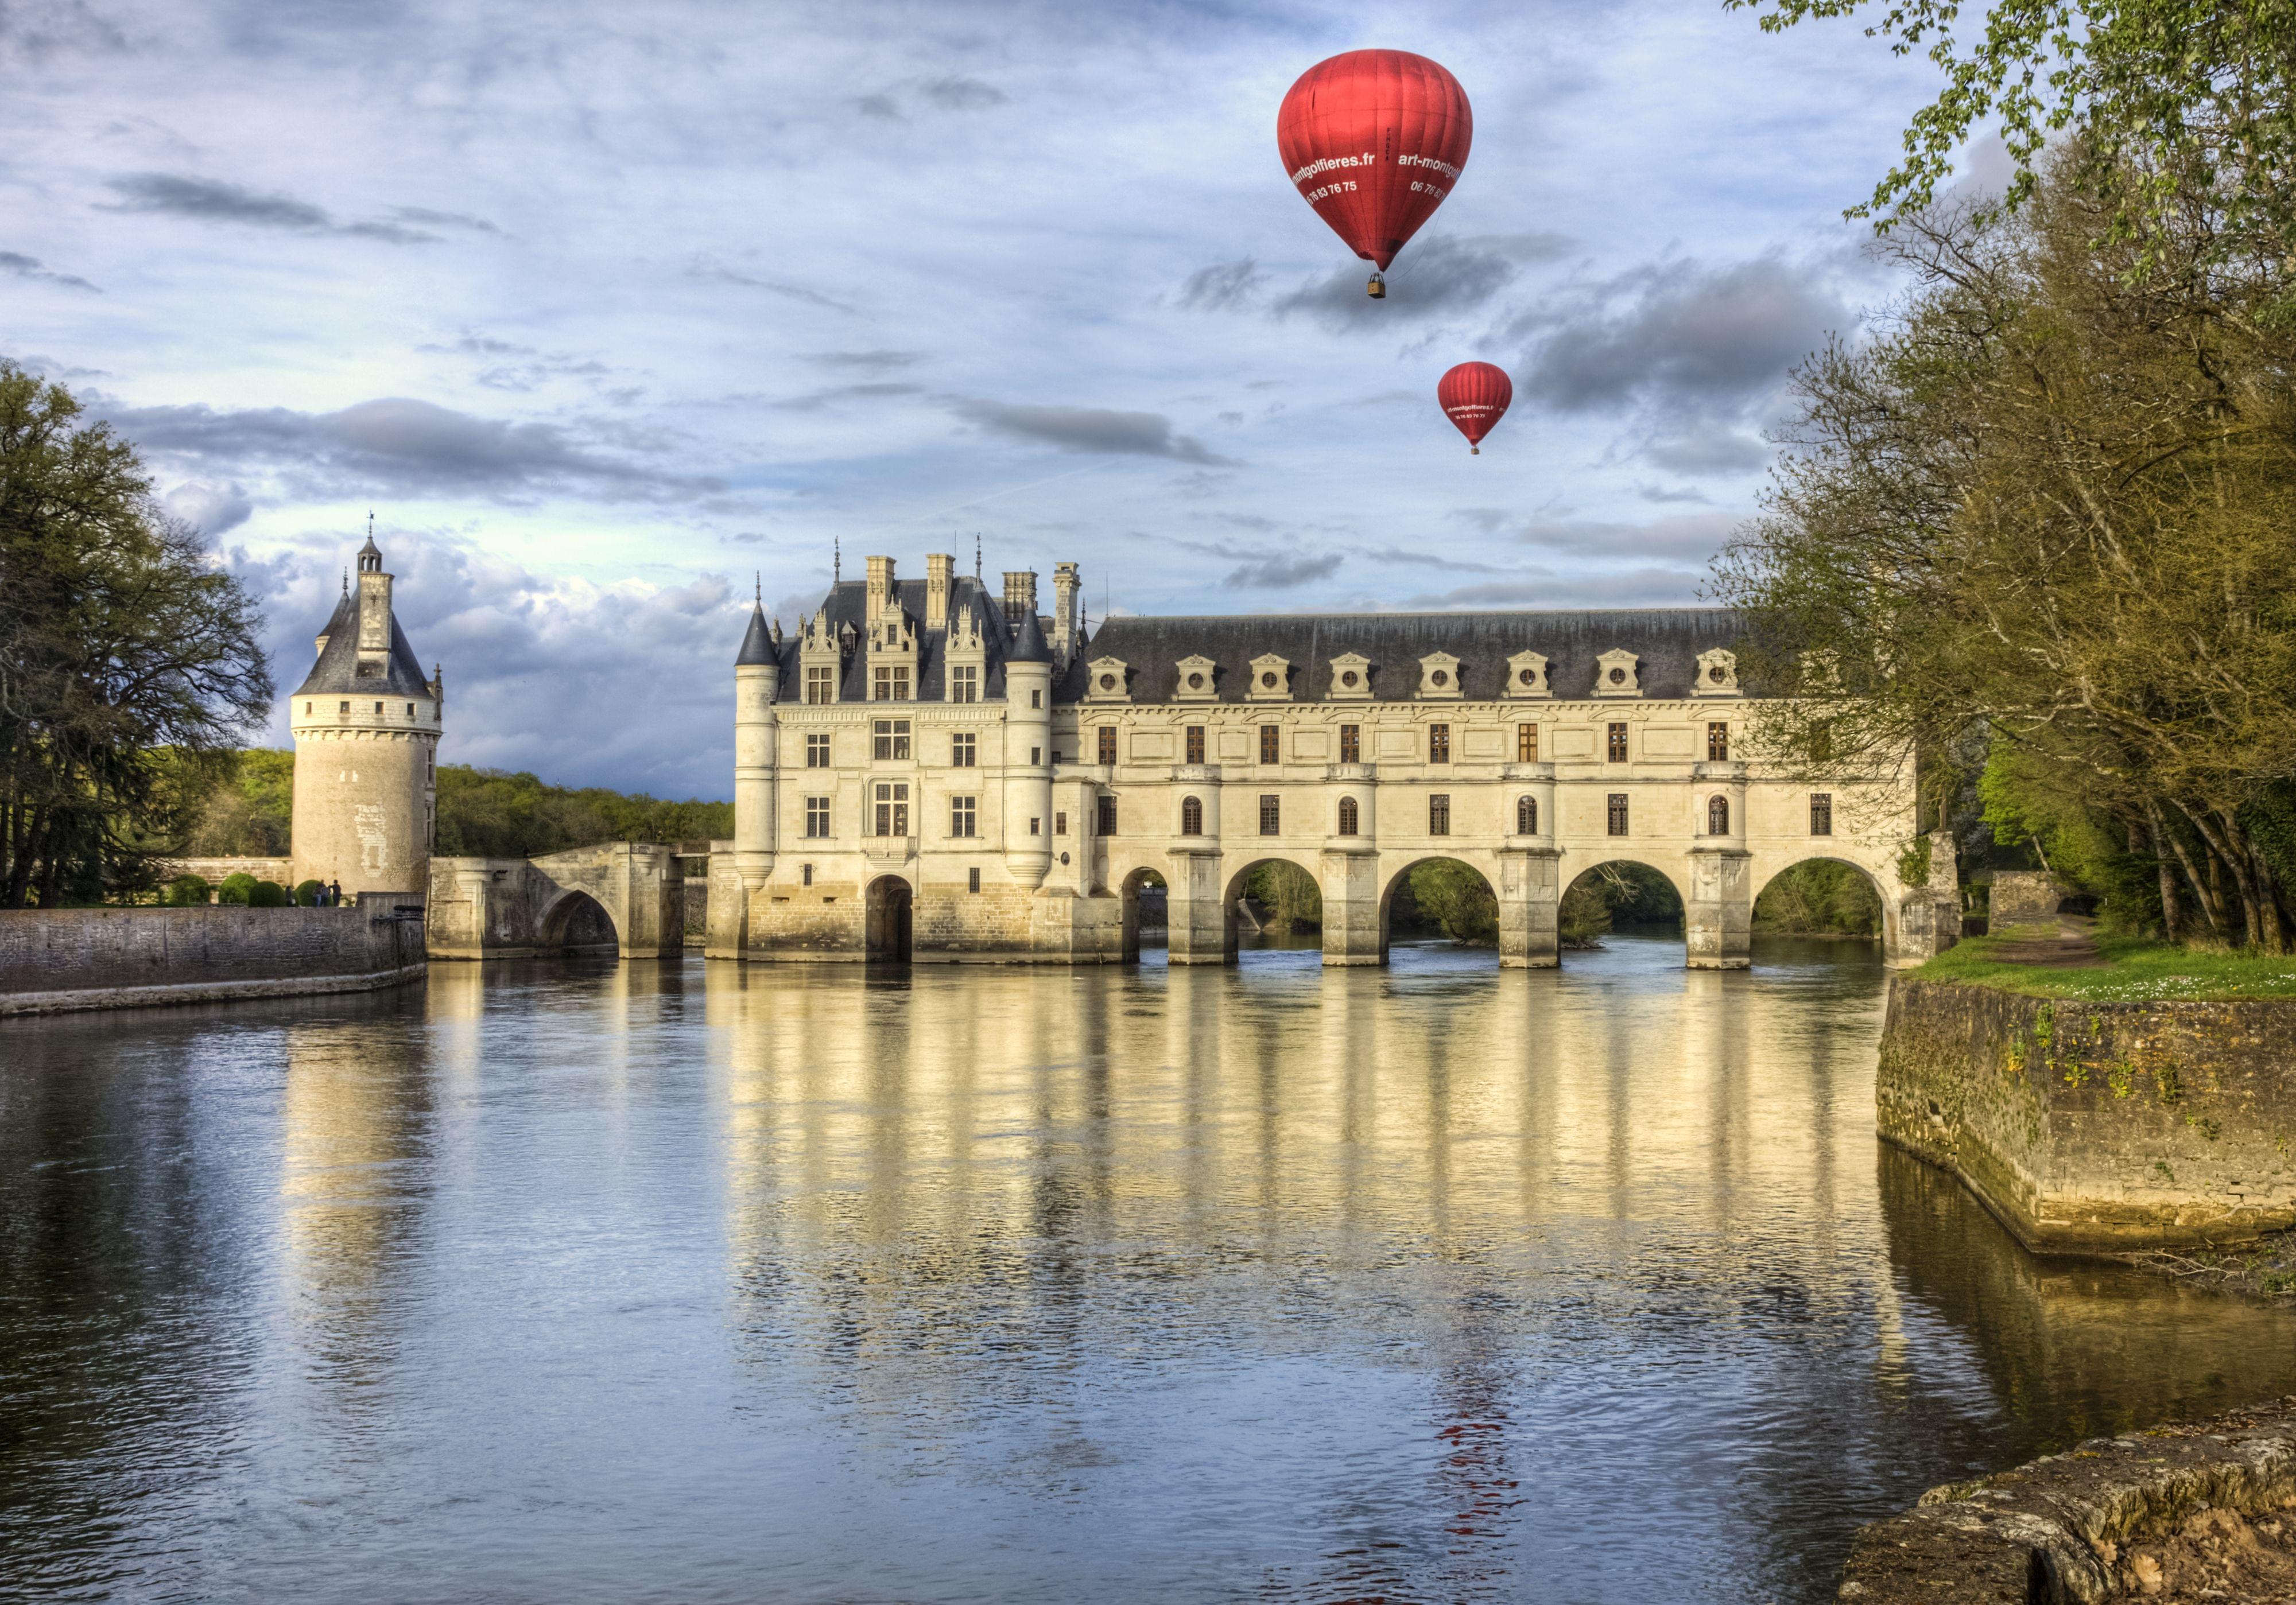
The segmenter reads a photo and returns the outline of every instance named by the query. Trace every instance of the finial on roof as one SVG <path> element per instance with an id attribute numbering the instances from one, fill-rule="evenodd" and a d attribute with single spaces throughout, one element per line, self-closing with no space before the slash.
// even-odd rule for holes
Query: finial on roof
<path id="1" fill-rule="evenodd" d="M 756 571 L 754 597 L 758 603 L 761 605 L 762 585 L 761 570 Z"/>
<path id="2" fill-rule="evenodd" d="M 832 577 L 833 584 L 841 583 L 841 545 L 837 537 L 833 537 L 832 545 L 833 562 Z"/>
<path id="3" fill-rule="evenodd" d="M 980 533 L 976 531 L 976 553 L 975 578 L 977 583 L 982 578 L 982 545 Z"/>
<path id="4" fill-rule="evenodd" d="M 342 571 L 342 594 L 347 598 L 348 594 L 348 569 L 347 565 Z"/>

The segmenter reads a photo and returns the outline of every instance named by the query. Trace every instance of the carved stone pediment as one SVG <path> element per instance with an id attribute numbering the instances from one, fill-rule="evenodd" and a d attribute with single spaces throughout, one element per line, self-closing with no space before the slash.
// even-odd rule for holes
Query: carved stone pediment
<path id="1" fill-rule="evenodd" d="M 1714 649 L 1699 654 L 1695 694 L 1702 697 L 1737 696 L 1741 694 L 1738 684 L 1734 653 L 1726 649 Z"/>
<path id="2" fill-rule="evenodd" d="M 1218 697 L 1217 667 L 1215 659 L 1200 655 L 1193 655 L 1177 661 L 1174 700 L 1184 702 L 1208 702 L 1217 700 Z"/>
<path id="3" fill-rule="evenodd" d="M 1330 659 L 1331 684 L 1328 695 L 1331 700 L 1368 700 L 1371 696 L 1371 661 L 1360 653 L 1349 652 Z"/>
<path id="4" fill-rule="evenodd" d="M 1549 659 L 1536 651 L 1525 651 L 1514 654 L 1507 659 L 1507 671 L 1504 693 L 1508 698 L 1552 698 L 1553 692 L 1549 679 Z"/>
<path id="5" fill-rule="evenodd" d="M 1419 659 L 1421 676 L 1417 694 L 1421 700 L 1458 700 L 1461 696 L 1458 658 L 1448 653 L 1438 652 L 1426 655 Z"/>
<path id="6" fill-rule="evenodd" d="M 1635 698 L 1643 695 L 1639 683 L 1638 655 L 1621 649 L 1615 649 L 1599 654 L 1594 694 L 1597 698 Z"/>
<path id="7" fill-rule="evenodd" d="M 1253 658 L 1250 662 L 1250 682 L 1247 691 L 1247 700 L 1257 701 L 1288 701 L 1292 700 L 1290 662 L 1282 657 L 1270 653 Z"/>
<path id="8" fill-rule="evenodd" d="M 1131 700 L 1128 685 L 1128 666 L 1122 660 L 1109 656 L 1090 660 L 1087 666 L 1085 699 L 1087 702 L 1128 702 Z"/>

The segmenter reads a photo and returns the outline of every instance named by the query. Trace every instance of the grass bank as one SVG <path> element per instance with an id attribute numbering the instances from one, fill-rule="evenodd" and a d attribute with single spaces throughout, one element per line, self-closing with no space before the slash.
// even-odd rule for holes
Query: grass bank
<path id="1" fill-rule="evenodd" d="M 1923 979 L 1981 985 L 2032 996 L 2076 998 L 2099 1002 L 2219 1001 L 2296 997 L 2296 958 L 2201 950 L 2140 938 L 2098 936 L 2059 944 L 2060 952 L 2046 952 L 2055 933 L 2046 930 L 2014 929 L 1997 935 L 1968 938 L 1909 973 Z"/>

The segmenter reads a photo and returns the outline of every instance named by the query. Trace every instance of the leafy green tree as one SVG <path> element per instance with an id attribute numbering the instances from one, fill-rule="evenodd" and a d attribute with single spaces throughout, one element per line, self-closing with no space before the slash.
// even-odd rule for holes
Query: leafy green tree
<path id="1" fill-rule="evenodd" d="M 1795 864 L 1774 877 L 1757 897 L 1752 913 L 1752 929 L 1766 934 L 1876 938 L 1882 933 L 1883 910 L 1871 878 L 1849 864 L 1819 858 Z"/>
<path id="2" fill-rule="evenodd" d="M 252 897 L 258 883 L 256 877 L 244 872 L 238 872 L 227 876 L 217 888 L 215 902 L 220 905 L 247 906 L 251 905 Z"/>
<path id="3" fill-rule="evenodd" d="M 195 532 L 158 509 L 135 452 L 102 423 L 88 422 L 73 395 L 0 359 L 0 908 L 87 902 L 152 885 L 155 863 L 179 843 L 220 754 L 267 715 L 271 689 L 254 602 L 231 576 L 214 566 Z"/>
<path id="4" fill-rule="evenodd" d="M 1496 895 L 1478 871 L 1456 859 L 1431 859 L 1412 865 L 1393 892 L 1389 913 L 1390 935 L 1440 936 L 1462 942 L 1480 945 L 1495 945 L 1497 936 L 1497 905 Z"/>
<path id="5" fill-rule="evenodd" d="M 287 749 L 251 749 L 221 756 L 214 782 L 187 839 L 185 852 L 199 856 L 283 856 L 291 851 L 294 753 Z"/>
<path id="6" fill-rule="evenodd" d="M 1243 896 L 1267 911 L 1262 928 L 1271 934 L 1291 936 L 1321 929 L 1322 904 L 1319 887 L 1312 874 L 1288 861 L 1269 860 L 1254 866 L 1247 876 Z"/>

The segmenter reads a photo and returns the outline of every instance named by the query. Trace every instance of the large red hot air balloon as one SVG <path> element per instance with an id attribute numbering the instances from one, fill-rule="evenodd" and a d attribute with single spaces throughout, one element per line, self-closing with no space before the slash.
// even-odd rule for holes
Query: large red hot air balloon
<path id="1" fill-rule="evenodd" d="M 1472 452 L 1479 455 L 1480 441 L 1504 415 L 1512 401 L 1512 386 L 1508 375 L 1498 366 L 1478 361 L 1457 364 L 1444 374 L 1438 385 L 1438 401 L 1453 423 L 1470 441 Z"/>
<path id="2" fill-rule="evenodd" d="M 1367 290 L 1374 299 L 1385 295 L 1381 273 L 1451 191 L 1467 159 L 1472 137 L 1472 114 L 1463 89 L 1448 71 L 1430 59 L 1398 50 L 1362 50 L 1334 56 L 1308 70 L 1289 90 L 1279 112 L 1277 139 L 1287 172 L 1303 197 L 1359 256 L 1376 265 Z"/>

